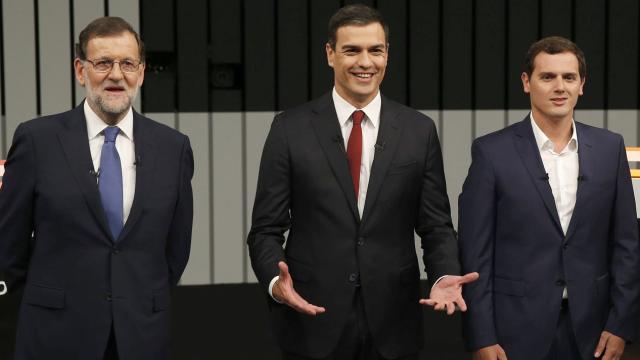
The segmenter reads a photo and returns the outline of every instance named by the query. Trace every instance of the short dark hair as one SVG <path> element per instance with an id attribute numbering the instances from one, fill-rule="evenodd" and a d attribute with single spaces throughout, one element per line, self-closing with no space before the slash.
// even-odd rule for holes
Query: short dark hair
<path id="1" fill-rule="evenodd" d="M 340 27 L 352 25 L 359 26 L 365 26 L 374 23 L 378 23 L 383 27 L 385 34 L 385 42 L 389 43 L 389 27 L 378 10 L 363 4 L 354 4 L 341 7 L 330 19 L 328 25 L 328 42 L 333 49 L 335 49 L 337 38 L 337 32 Z"/>
<path id="2" fill-rule="evenodd" d="M 587 73 L 587 66 L 584 54 L 580 48 L 572 41 L 563 37 L 557 36 L 552 36 L 541 39 L 530 46 L 525 57 L 524 70 L 530 78 L 534 70 L 534 61 L 536 56 L 542 52 L 553 55 L 568 52 L 573 53 L 577 58 L 579 65 L 579 74 L 581 79 L 584 80 Z"/>
<path id="3" fill-rule="evenodd" d="M 79 41 L 76 45 L 76 56 L 82 60 L 86 60 L 87 45 L 90 40 L 97 37 L 115 36 L 127 32 L 131 33 L 135 38 L 138 45 L 140 61 L 143 63 L 145 62 L 145 47 L 139 35 L 128 22 L 120 17 L 102 17 L 94 20 L 90 23 L 80 32 Z"/>

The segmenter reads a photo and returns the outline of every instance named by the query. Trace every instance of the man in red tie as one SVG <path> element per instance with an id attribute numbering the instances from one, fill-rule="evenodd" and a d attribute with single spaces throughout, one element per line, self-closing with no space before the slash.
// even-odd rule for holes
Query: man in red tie
<path id="1" fill-rule="evenodd" d="M 385 73 L 388 56 L 388 27 L 377 10 L 363 5 L 351 5 L 342 8 L 330 18 L 326 51 L 328 63 L 334 70 L 334 87 L 332 92 L 311 102 L 276 115 L 263 151 L 250 233 L 247 240 L 253 268 L 269 297 L 269 304 L 277 339 L 287 360 L 312 359 L 416 359 L 423 340 L 420 303 L 453 313 L 456 305 L 462 310 L 467 309 L 461 294 L 462 284 L 475 280 L 478 273 L 459 276 L 458 250 L 451 222 L 440 147 L 433 121 L 420 113 L 381 96 L 379 88 Z M 421 237 L 424 261 L 431 289 L 426 299 L 420 299 L 419 269 L 415 248 L 414 231 Z"/>

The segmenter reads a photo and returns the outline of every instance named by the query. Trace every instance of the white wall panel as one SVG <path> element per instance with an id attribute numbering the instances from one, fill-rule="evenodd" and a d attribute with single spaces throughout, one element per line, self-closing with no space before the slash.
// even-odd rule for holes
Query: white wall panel
<path id="1" fill-rule="evenodd" d="M 214 283 L 238 283 L 243 282 L 243 259 L 246 249 L 243 227 L 243 181 L 243 167 L 242 156 L 243 152 L 242 135 L 242 113 L 214 113 L 212 126 L 213 152 L 212 164 L 213 168 L 213 222 L 214 244 L 213 249 Z"/>
<path id="2" fill-rule="evenodd" d="M 581 122 L 593 126 L 601 128 L 603 127 L 605 115 L 605 110 L 574 110 L 574 121 Z"/>
<path id="3" fill-rule="evenodd" d="M 607 115 L 608 123 L 608 129 L 623 136 L 626 146 L 638 146 L 638 110 L 609 110 Z"/>
<path id="4" fill-rule="evenodd" d="M 46 115 L 66 111 L 73 107 L 72 94 L 72 60 L 70 38 L 70 13 L 68 1 L 52 0 L 38 0 L 39 24 L 39 39 L 40 49 L 39 54 L 40 72 L 41 114 Z"/>
<path id="5" fill-rule="evenodd" d="M 274 116 L 275 112 L 245 112 L 246 158 L 246 208 L 247 224 L 246 233 L 248 234 L 251 224 L 251 217 L 255 195 L 260 161 L 264 144 Z M 251 266 L 248 256 L 248 251 L 245 244 L 246 270 L 247 277 L 246 281 L 251 282 L 257 282 L 257 280 Z"/>
<path id="6" fill-rule="evenodd" d="M 505 124 L 506 114 L 505 110 L 475 110 L 475 136 L 476 138 L 504 128 Z"/>
<path id="7" fill-rule="evenodd" d="M 457 228 L 458 210 L 458 197 L 461 191 L 463 182 L 466 177 L 470 163 L 470 147 L 472 136 L 472 114 L 470 110 L 448 110 L 442 112 L 443 122 L 442 120 L 443 127 L 441 131 L 443 150 L 443 157 L 445 169 L 445 175 L 452 215 L 452 220 L 455 228 Z"/>
<path id="8" fill-rule="evenodd" d="M 206 284 L 212 283 L 211 270 L 211 240 L 210 223 L 212 218 L 211 213 L 210 172 L 211 160 L 209 148 L 210 136 L 210 113 L 178 113 L 178 130 L 189 136 L 194 155 L 195 170 L 192 182 L 194 197 L 194 215 L 191 251 L 188 265 L 182 277 L 181 284 L 187 285 Z"/>
<path id="9" fill-rule="evenodd" d="M 11 144 L 11 140 L 18 124 L 33 118 L 37 116 L 36 52 L 35 47 L 34 1 L 3 1 L 3 19 L 4 61 L 6 114 L 6 138 L 7 144 Z"/>
<path id="10" fill-rule="evenodd" d="M 173 113 L 144 113 L 145 116 L 170 127 L 175 129 L 176 127 L 176 120 L 177 114 Z"/>
<path id="11" fill-rule="evenodd" d="M 528 109 L 520 109 L 516 110 L 507 110 L 508 122 L 509 125 L 522 121 L 529 113 L 531 111 Z"/>

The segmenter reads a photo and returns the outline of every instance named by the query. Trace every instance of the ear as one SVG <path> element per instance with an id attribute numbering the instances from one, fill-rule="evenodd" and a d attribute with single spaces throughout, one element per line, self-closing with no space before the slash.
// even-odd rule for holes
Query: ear
<path id="1" fill-rule="evenodd" d="M 581 79 L 581 82 L 579 90 L 579 95 L 582 96 L 583 94 L 583 88 L 586 82 L 586 77 L 585 77 Z"/>
<path id="2" fill-rule="evenodd" d="M 74 70 L 75 76 L 79 84 L 84 87 L 85 86 L 85 82 L 84 67 L 83 62 L 79 58 L 75 58 L 74 61 Z"/>
<path id="3" fill-rule="evenodd" d="M 138 78 L 138 87 L 141 87 L 143 83 L 144 79 L 146 64 L 147 63 L 141 63 L 138 70 L 139 71 Z"/>
<path id="4" fill-rule="evenodd" d="M 521 80 L 523 85 L 523 89 L 526 94 L 530 93 L 530 85 L 529 81 L 530 81 L 528 74 L 525 72 L 524 71 L 521 75 Z"/>
<path id="5" fill-rule="evenodd" d="M 328 65 L 331 67 L 333 67 L 335 54 L 335 51 L 328 42 L 327 44 L 326 42 L 325 47 L 327 57 Z"/>

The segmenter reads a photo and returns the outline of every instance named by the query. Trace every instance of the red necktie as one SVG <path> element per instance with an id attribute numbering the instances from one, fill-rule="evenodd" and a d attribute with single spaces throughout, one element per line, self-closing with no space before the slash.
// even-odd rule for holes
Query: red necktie
<path id="1" fill-rule="evenodd" d="M 348 163 L 352 178 L 355 192 L 356 200 L 357 201 L 359 193 L 359 186 L 360 172 L 362 153 L 362 131 L 361 124 L 365 114 L 362 110 L 357 110 L 352 114 L 353 126 L 348 140 L 347 151 Z"/>

